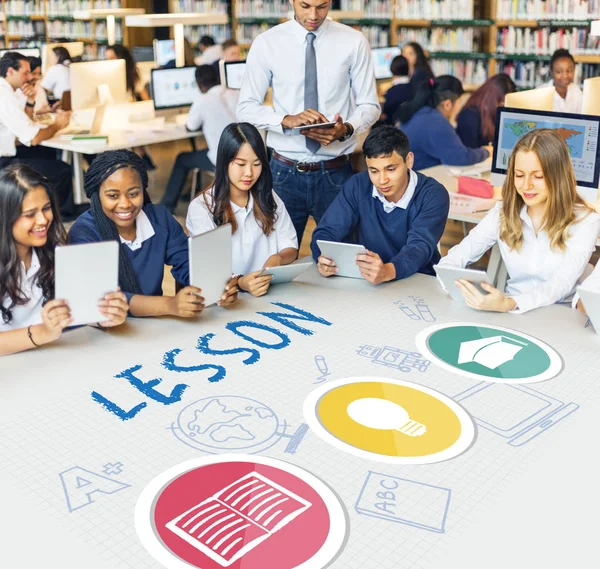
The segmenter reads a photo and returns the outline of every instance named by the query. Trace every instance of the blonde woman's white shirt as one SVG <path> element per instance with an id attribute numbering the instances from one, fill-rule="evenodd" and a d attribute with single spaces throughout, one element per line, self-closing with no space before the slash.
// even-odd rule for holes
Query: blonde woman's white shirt
<path id="1" fill-rule="evenodd" d="M 20 288 L 24 295 L 29 301 L 24 305 L 16 305 L 11 309 L 12 319 L 9 323 L 5 323 L 0 316 L 0 332 L 25 328 L 31 325 L 36 325 L 42 323 L 42 318 L 41 313 L 43 301 L 42 289 L 37 284 L 37 276 L 40 269 L 40 265 L 38 257 L 34 249 L 32 252 L 31 266 L 27 272 L 24 263 L 21 263 Z M 2 300 L 3 307 L 7 309 L 10 304 L 10 300 L 6 298 Z"/>
<path id="2" fill-rule="evenodd" d="M 62 64 L 56 64 L 48 69 L 41 83 L 41 86 L 48 91 L 51 91 L 57 99 L 61 99 L 64 92 L 71 90 L 70 73 L 69 67 Z"/>
<path id="3" fill-rule="evenodd" d="M 245 208 L 230 202 L 239 228 L 232 235 L 232 265 L 234 274 L 245 274 L 262 269 L 265 262 L 270 256 L 288 248 L 298 248 L 297 236 L 290 217 L 283 202 L 276 193 L 272 191 L 276 206 L 276 220 L 272 231 L 269 235 L 265 235 L 254 214 L 254 198 L 249 192 L 249 201 Z M 199 235 L 216 227 L 210 208 L 213 202 L 212 188 L 192 201 L 189 207 L 186 220 L 186 226 L 191 235 Z"/>
<path id="4" fill-rule="evenodd" d="M 578 221 L 570 226 L 565 250 L 551 249 L 549 235 L 541 229 L 536 237 L 533 224 L 525 206 L 521 209 L 520 215 L 522 222 L 524 240 L 519 250 L 511 249 L 499 238 L 500 228 L 500 217 L 502 202 L 499 202 L 469 234 L 462 242 L 451 249 L 446 257 L 440 261 L 439 266 L 462 268 L 476 261 L 489 249 L 498 243 L 509 277 L 506 287 L 505 294 L 514 299 L 518 306 L 511 312 L 523 313 L 533 309 L 557 303 L 570 302 L 581 277 L 592 254 L 600 231 L 600 214 L 582 212 L 578 217 Z"/>

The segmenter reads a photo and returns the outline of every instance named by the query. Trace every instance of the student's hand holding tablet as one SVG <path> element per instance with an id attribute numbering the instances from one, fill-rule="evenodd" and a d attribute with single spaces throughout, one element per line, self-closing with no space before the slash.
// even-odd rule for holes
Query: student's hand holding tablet
<path id="1" fill-rule="evenodd" d="M 238 281 L 238 285 L 241 290 L 248 292 L 254 296 L 257 297 L 261 296 L 267 293 L 272 277 L 271 275 L 262 275 L 262 269 L 242 276 Z"/>
<path id="2" fill-rule="evenodd" d="M 478 310 L 500 312 L 508 312 L 515 309 L 517 305 L 513 299 L 504 295 L 500 290 L 485 282 L 478 284 L 487 294 L 483 294 L 471 283 L 464 279 L 453 281 L 463 296 L 467 305 L 472 308 Z"/>
<path id="3" fill-rule="evenodd" d="M 106 294 L 103 299 L 100 300 L 98 304 L 101 314 L 106 317 L 106 320 L 99 321 L 98 324 L 101 328 L 108 328 L 117 326 L 121 324 L 126 320 L 129 307 L 126 295 L 118 290 L 114 292 Z"/>
<path id="4" fill-rule="evenodd" d="M 218 306 L 227 307 L 231 306 L 237 301 L 238 291 L 238 283 L 239 277 L 234 275 L 227 284 L 224 292 L 221 298 L 218 303 Z"/>
<path id="5" fill-rule="evenodd" d="M 50 301 L 44 305 L 41 311 L 42 320 L 42 324 L 30 327 L 29 332 L 32 333 L 32 338 L 36 345 L 40 345 L 52 342 L 60 338 L 64 329 L 68 327 L 73 321 L 68 303 L 64 300 L 57 299 Z"/>
<path id="6" fill-rule="evenodd" d="M 334 261 L 322 255 L 318 259 L 317 267 L 320 274 L 325 277 L 329 277 L 338 274 L 339 270 Z"/>
<path id="7" fill-rule="evenodd" d="M 356 255 L 356 263 L 359 268 L 361 274 L 365 279 L 373 284 L 378 284 L 390 281 L 394 279 L 396 275 L 395 266 L 391 263 L 384 263 L 378 254 L 367 250 L 365 254 Z"/>
<path id="8" fill-rule="evenodd" d="M 186 318 L 191 318 L 201 313 L 204 309 L 204 299 L 201 295 L 202 292 L 200 288 L 192 286 L 183 287 L 174 297 L 166 297 L 169 307 L 169 314 L 175 316 Z"/>

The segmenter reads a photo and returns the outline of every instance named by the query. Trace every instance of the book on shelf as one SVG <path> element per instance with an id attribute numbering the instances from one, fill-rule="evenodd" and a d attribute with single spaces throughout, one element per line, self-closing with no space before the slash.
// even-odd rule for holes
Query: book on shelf
<path id="1" fill-rule="evenodd" d="M 588 20 L 600 18 L 600 0 L 497 0 L 497 11 L 496 18 L 499 20 L 550 20 L 554 19 L 563 20 Z"/>
<path id="2" fill-rule="evenodd" d="M 398 44 L 402 45 L 409 42 L 417 42 L 425 49 L 431 52 L 462 52 L 467 53 L 478 52 L 481 44 L 481 30 L 473 28 L 436 28 L 431 29 L 403 27 L 398 29 L 396 38 Z"/>
<path id="3" fill-rule="evenodd" d="M 589 28 L 563 28 L 555 29 L 547 27 L 541 28 L 504 27 L 497 30 L 497 36 L 496 49 L 497 53 L 510 54 L 552 55 L 554 51 L 560 48 L 568 49 L 573 55 L 584 54 L 598 54 L 600 47 L 600 37 L 591 36 Z"/>
<path id="4" fill-rule="evenodd" d="M 173 0 L 171 4 L 173 13 L 200 13 L 223 14 L 227 14 L 228 3 L 224 0 Z"/>
<path id="5" fill-rule="evenodd" d="M 505 73 L 509 75 L 520 89 L 530 89 L 539 87 L 551 80 L 549 62 L 539 61 L 498 61 L 496 71 L 499 73 Z M 582 86 L 585 79 L 591 78 L 600 75 L 600 64 L 587 64 L 577 63 L 575 69 L 575 75 L 574 82 L 580 86 Z"/>
<path id="6" fill-rule="evenodd" d="M 291 7 L 288 0 L 236 0 L 235 9 L 235 16 L 238 18 L 286 18 L 289 14 Z"/>
<path id="7" fill-rule="evenodd" d="M 340 7 L 342 11 L 361 12 L 364 19 L 392 19 L 393 10 L 392 7 L 393 5 L 391 0 L 373 0 L 369 1 L 361 0 L 341 0 Z"/>
<path id="8" fill-rule="evenodd" d="M 404 0 L 396 3 L 396 18 L 402 20 L 430 20 L 434 19 L 455 20 L 473 20 L 474 16 L 474 5 L 473 0 Z"/>
<path id="9" fill-rule="evenodd" d="M 487 61 L 483 60 L 443 59 L 431 58 L 430 63 L 431 68 L 435 76 L 444 75 L 452 75 L 459 79 L 465 85 L 474 86 L 478 86 L 482 84 L 487 80 L 488 72 Z"/>

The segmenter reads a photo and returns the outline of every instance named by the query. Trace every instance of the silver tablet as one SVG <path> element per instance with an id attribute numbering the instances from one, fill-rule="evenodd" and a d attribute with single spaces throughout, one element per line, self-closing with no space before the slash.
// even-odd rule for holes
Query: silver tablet
<path id="1" fill-rule="evenodd" d="M 305 263 L 299 263 L 266 268 L 261 273 L 261 275 L 272 275 L 270 285 L 290 282 L 314 264 L 311 262 L 307 262 Z"/>
<path id="2" fill-rule="evenodd" d="M 201 295 L 205 300 L 205 306 L 209 306 L 219 301 L 232 274 L 232 238 L 231 225 L 227 224 L 201 234 L 189 238 L 189 262 L 190 284 L 201 289 Z"/>
<path id="3" fill-rule="evenodd" d="M 587 314 L 597 334 L 600 334 L 600 292 L 584 288 L 580 285 L 578 292 L 585 308 Z"/>
<path id="4" fill-rule="evenodd" d="M 73 319 L 72 325 L 81 325 L 105 321 L 106 317 L 102 315 L 98 307 L 98 303 L 107 293 L 116 291 L 118 287 L 119 245 L 116 241 L 72 245 L 57 247 L 55 255 L 55 298 L 68 301 Z"/>
<path id="5" fill-rule="evenodd" d="M 443 283 L 446 290 L 454 300 L 460 301 L 464 301 L 464 297 L 458 288 L 453 282 L 460 279 L 466 280 L 473 284 L 482 294 L 489 294 L 479 286 L 482 282 L 491 284 L 491 280 L 485 271 L 470 269 L 466 269 L 454 267 L 447 267 L 436 265 L 432 268 L 434 268 L 438 277 Z"/>
<path id="6" fill-rule="evenodd" d="M 363 278 L 356 263 L 356 256 L 360 254 L 366 254 L 367 251 L 365 247 L 361 245 L 327 241 L 317 239 L 317 243 L 323 256 L 334 261 L 339 270 L 336 276 L 356 278 Z"/>
<path id="7" fill-rule="evenodd" d="M 292 127 L 291 131 L 296 132 L 300 132 L 304 130 L 311 129 L 327 128 L 331 128 L 337 124 L 334 120 L 333 122 L 319 123 L 311 125 L 304 125 L 296 127 Z"/>

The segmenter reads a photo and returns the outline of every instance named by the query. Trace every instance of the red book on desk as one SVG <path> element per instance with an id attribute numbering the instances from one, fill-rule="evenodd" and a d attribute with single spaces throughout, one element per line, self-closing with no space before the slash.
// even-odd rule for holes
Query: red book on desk
<path id="1" fill-rule="evenodd" d="M 490 182 L 486 180 L 464 176 L 458 176 L 458 193 L 481 198 L 494 198 L 494 189 Z"/>

